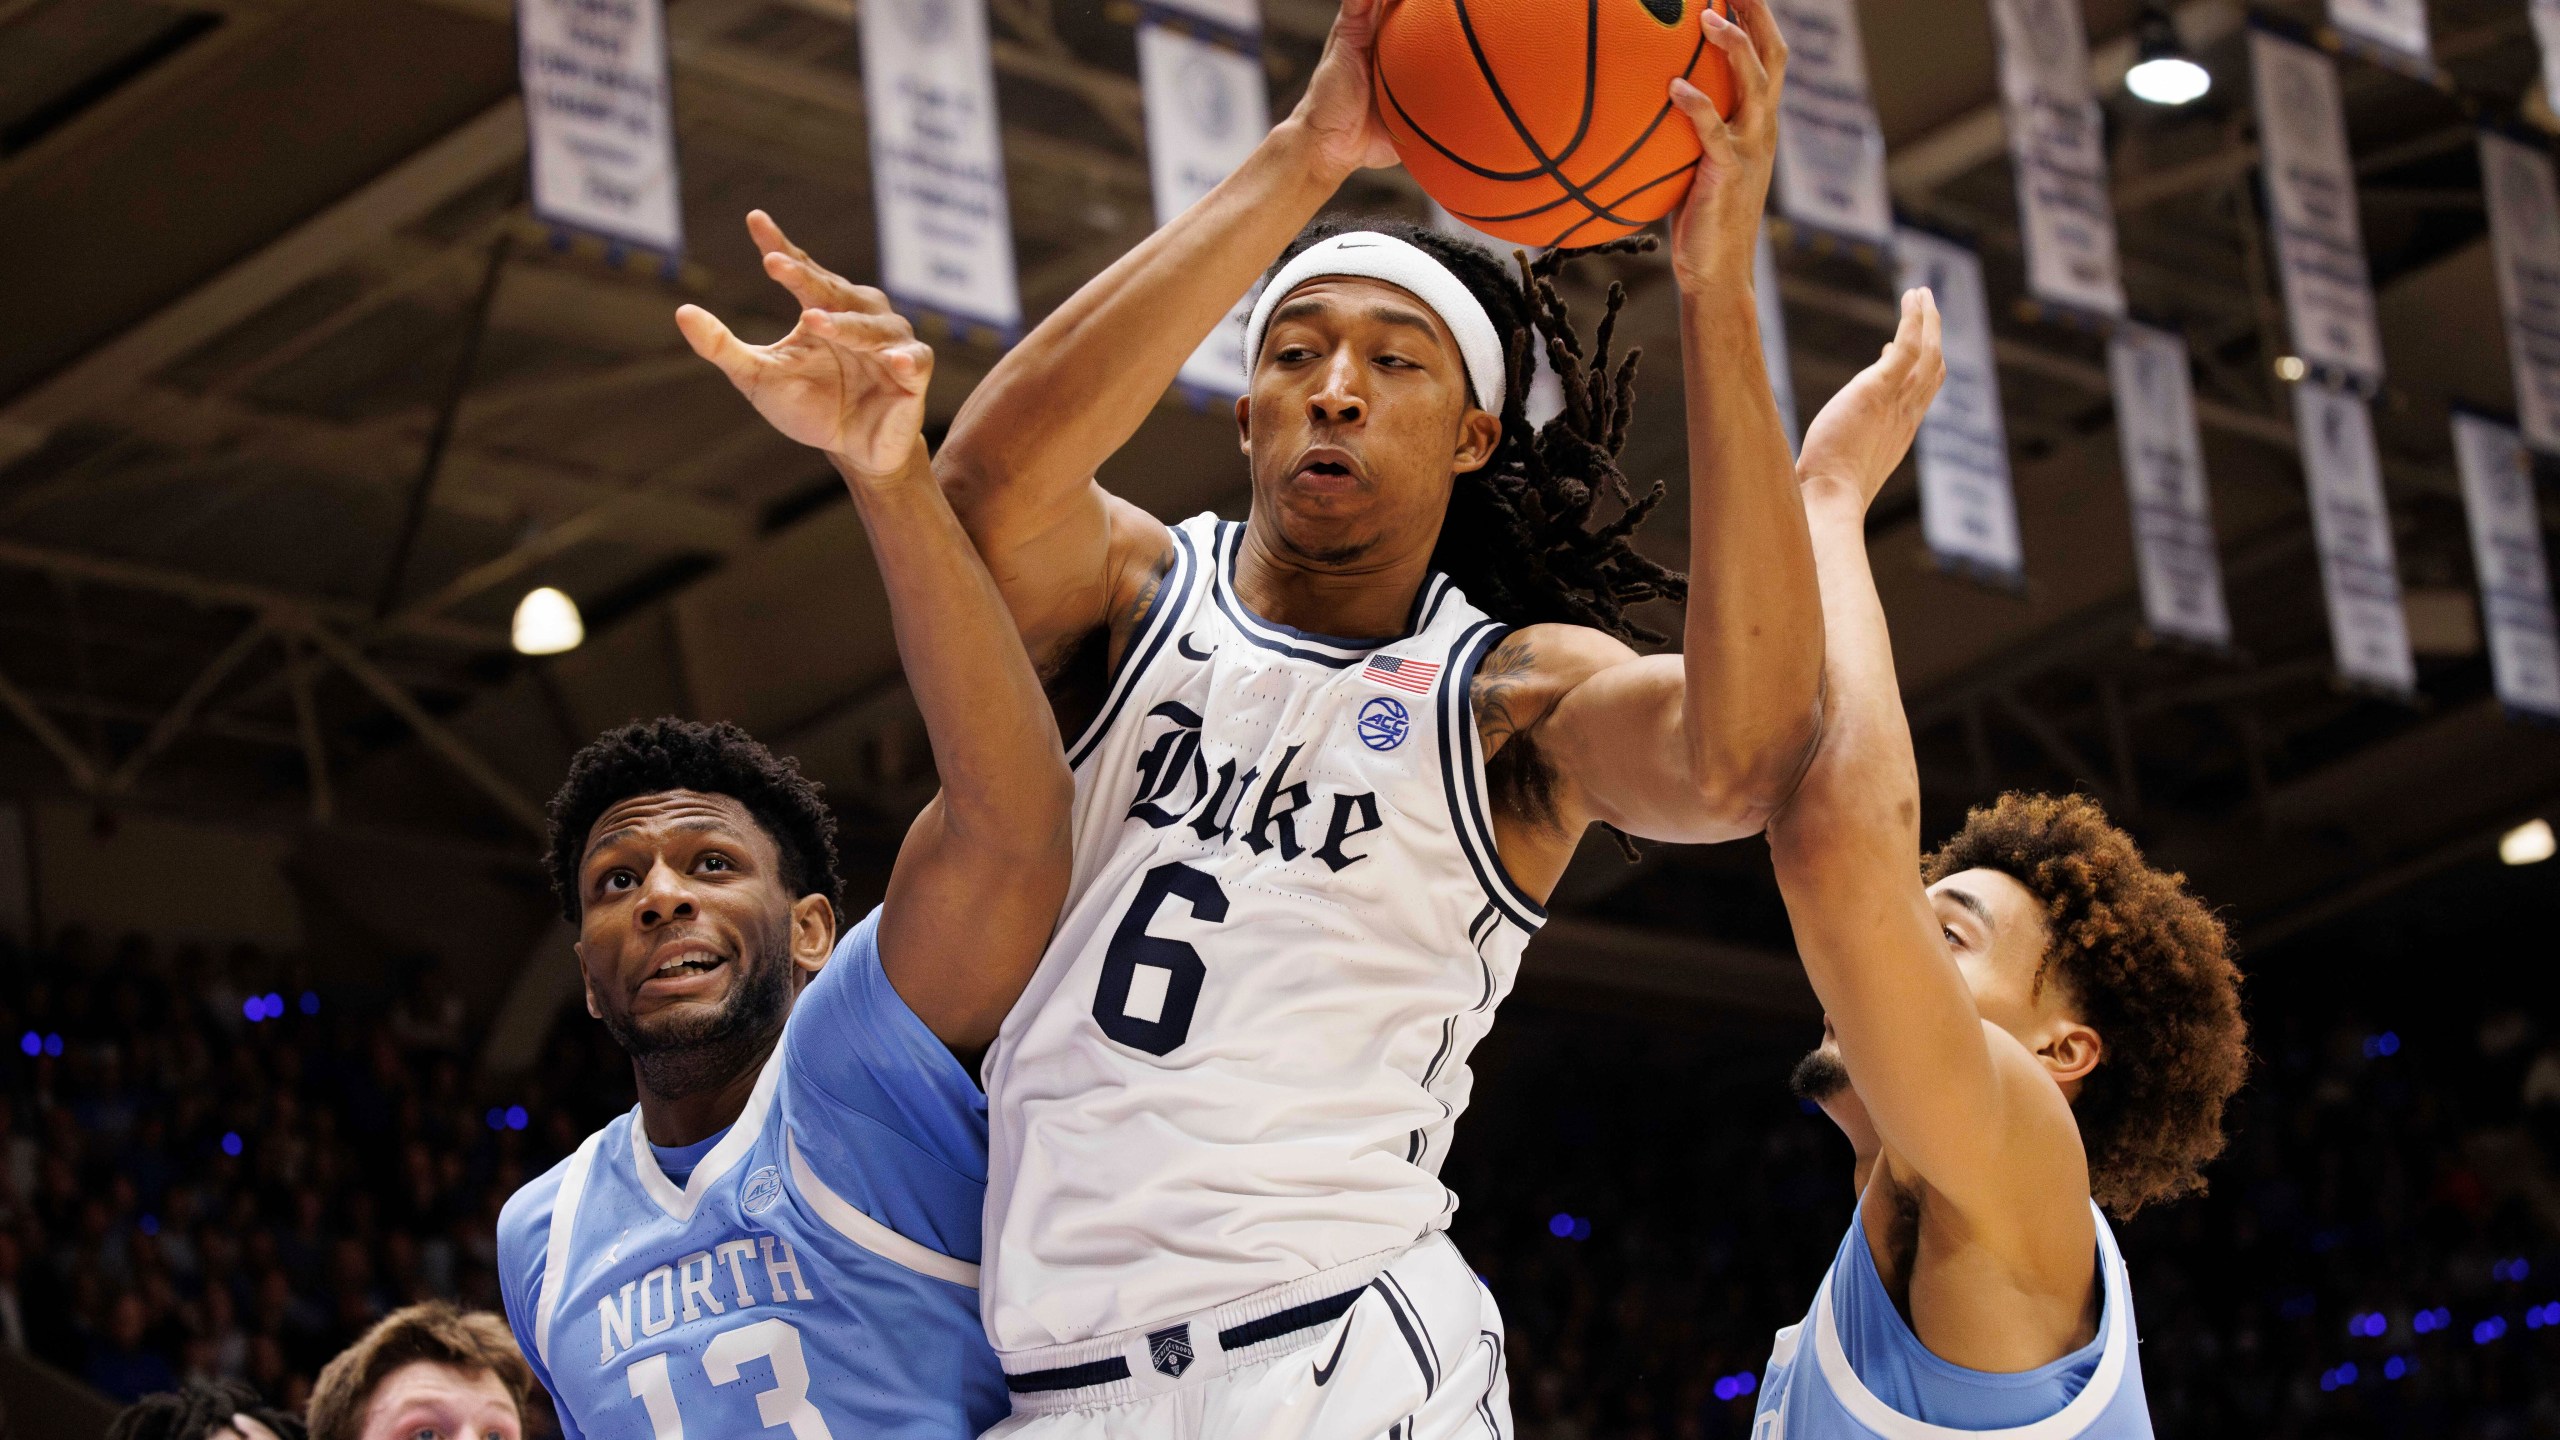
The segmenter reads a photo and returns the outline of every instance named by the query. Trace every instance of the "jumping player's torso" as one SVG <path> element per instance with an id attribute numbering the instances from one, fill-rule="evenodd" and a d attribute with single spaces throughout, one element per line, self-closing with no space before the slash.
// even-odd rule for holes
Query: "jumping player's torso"
<path id="1" fill-rule="evenodd" d="M 637 1110 L 616 1119 L 510 1201 L 499 1225 L 501 1276 L 509 1318 L 572 1436 L 599 1440 L 708 1440 L 783 1428 L 796 1440 L 966 1440 L 1005 1413 L 1002 1380 L 979 1327 L 976 1282 L 983 1171 L 983 1114 L 968 1075 L 891 990 L 876 955 L 876 912 L 843 941 L 802 995 L 742 1114 L 678 1184 L 645 1139 Z"/>
<path id="2" fill-rule="evenodd" d="M 1753 1440 L 1967 1440 L 1985 1431 L 2034 1436 L 2036 1440 L 2148 1440 L 2152 1433 L 2142 1379 L 2129 1278 L 2110 1228 L 2093 1206 L 2100 1301 L 2096 1333 L 2086 1344 L 2048 1364 L 2019 1373 L 1994 1373 L 1960 1367 L 1931 1353 L 1914 1334 L 1878 1271 L 1868 1227 L 1854 1218 L 1805 1320 L 1779 1332 L 1757 1402 Z"/>
<path id="3" fill-rule="evenodd" d="M 1508 878 L 1496 852 L 1467 680 L 1503 632 L 1438 575 L 1424 582 L 1403 639 L 1352 643 L 1292 630 L 1254 617 L 1233 588 L 1243 526 L 1202 515 L 1175 528 L 1173 563 L 1131 638 L 1097 720 L 1069 749 L 1077 780 L 1074 875 L 1056 938 L 986 1061 L 992 1145 L 985 1304 L 990 1334 L 1008 1357 L 1105 1336 L 1337 1271 L 1348 1283 L 1445 1223 L 1457 1203 L 1436 1177 L 1471 1083 L 1465 1059 L 1486 1030 L 1544 910 Z"/>

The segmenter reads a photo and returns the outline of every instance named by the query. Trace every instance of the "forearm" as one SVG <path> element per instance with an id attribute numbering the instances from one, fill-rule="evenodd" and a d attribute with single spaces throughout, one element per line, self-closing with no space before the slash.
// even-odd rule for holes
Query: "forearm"
<path id="1" fill-rule="evenodd" d="M 943 788 L 944 821 L 956 835 L 995 850 L 1043 845 L 1065 825 L 1073 789 L 1053 718 L 1004 600 L 936 482 L 920 441 L 905 472 L 887 479 L 861 476 L 839 462 L 867 532 L 890 600 L 893 628 L 906 678 L 925 725 Z"/>
<path id="2" fill-rule="evenodd" d="M 1285 120 L 1223 182 L 1078 291 L 1003 359 L 959 410 L 936 467 L 969 529 L 982 540 L 1009 515 L 1037 513 L 1076 494 L 1103 461 L 1133 434 L 1196 347 L 1337 189 L 1340 177 L 1325 174 L 1301 125 Z"/>
<path id="3" fill-rule="evenodd" d="M 1781 804 L 1802 773 L 1821 726 L 1825 614 L 1793 463 L 1764 367 L 1754 306 L 1747 286 L 1725 285 L 1681 294 L 1681 329 L 1690 480 L 1689 589 L 1684 631 L 1684 736 L 1697 786 L 1722 809 L 1758 824 Z"/>
<path id="4" fill-rule="evenodd" d="M 1805 488 L 1800 504 L 1818 580 L 1824 646 L 1823 733 L 1815 754 L 1768 832 L 1774 860 L 1801 888 L 1834 886 L 1846 889 L 1908 879 L 1919 843 L 1916 761 L 1894 665 L 1889 630 L 1865 545 L 1863 500 L 1848 486 L 1819 482 Z M 1843 851 L 1874 858 L 1869 863 L 1893 867 L 1890 873 L 1849 874 L 1841 863 Z"/>
<path id="5" fill-rule="evenodd" d="M 1794 793 L 1768 827 L 1772 860 L 1803 961 L 1878 1136 L 1930 1175 L 1966 1173 L 1990 1139 L 1980 1121 L 1995 1110 L 1997 1095 L 1976 1009 L 1939 935 L 1940 923 L 1918 877 L 1918 784 L 1908 724 L 1901 705 L 1886 621 L 1865 550 L 1862 496 L 1852 487 L 1817 482 L 1805 488 L 1811 546 L 1818 563 L 1826 636 L 1826 717 L 1819 749 Z"/>

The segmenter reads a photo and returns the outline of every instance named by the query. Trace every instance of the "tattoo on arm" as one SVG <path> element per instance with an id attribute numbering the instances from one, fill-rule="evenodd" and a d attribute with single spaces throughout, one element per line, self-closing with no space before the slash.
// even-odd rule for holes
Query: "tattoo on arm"
<path id="1" fill-rule="evenodd" d="M 1481 663 L 1470 684 L 1470 700 L 1485 752 L 1487 782 L 1495 808 L 1548 830 L 1561 830 L 1563 823 L 1555 792 L 1555 774 L 1536 741 L 1536 717 L 1529 715 L 1527 687 L 1538 659 L 1533 645 L 1520 635 L 1505 638 Z"/>
<path id="2" fill-rule="evenodd" d="M 1173 563 L 1170 552 L 1142 580 L 1131 601 L 1089 632 L 1056 642 L 1044 655 L 1035 656 L 1035 667 L 1063 736 L 1071 742 L 1100 711 L 1117 670 L 1112 654 L 1114 644 L 1128 641 L 1155 602 Z"/>

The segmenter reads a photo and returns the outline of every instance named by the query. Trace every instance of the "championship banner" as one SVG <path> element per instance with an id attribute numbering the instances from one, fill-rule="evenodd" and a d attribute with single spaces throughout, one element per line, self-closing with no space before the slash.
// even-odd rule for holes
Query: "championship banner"
<path id="1" fill-rule="evenodd" d="M 2458 412 L 2453 417 L 2454 438 L 2482 603 L 2495 691 L 2506 708 L 2560 723 L 2560 626 L 2556 628 L 2536 494 L 2525 450 L 2517 431 L 2485 418 Z"/>
<path id="2" fill-rule="evenodd" d="M 2256 107 L 2263 148 L 2262 169 L 2293 347 L 2309 365 L 2350 378 L 2367 390 L 2380 385 L 2383 361 L 2371 279 L 2361 235 L 2353 166 L 2347 142 L 2336 67 L 2327 55 L 2260 29 L 2249 34 Z"/>
<path id="3" fill-rule="evenodd" d="M 2315 381 L 2294 385 L 2298 438 L 2305 471 L 2337 668 L 2341 677 L 2406 696 L 2415 690 L 2415 672 L 2396 564 L 2396 553 L 2367 402 L 2355 394 Z"/>
<path id="4" fill-rule="evenodd" d="M 676 257 L 684 250 L 663 0 L 518 0 L 519 72 L 527 122 L 531 209 L 540 220 Z"/>
<path id="5" fill-rule="evenodd" d="M 2531 21 L 2538 40 L 2542 59 L 2542 74 L 2546 100 L 2560 106 L 2560 0 L 2530 0 L 2529 8 Z"/>
<path id="6" fill-rule="evenodd" d="M 1772 0 L 1790 47 L 1786 84 L 1781 95 L 1776 186 L 1778 207 L 1792 222 L 1882 246 L 1892 243 L 1893 224 L 1882 134 L 1873 103 L 1854 0 Z"/>
<path id="7" fill-rule="evenodd" d="M 1254 0 L 1231 4 L 1192 4 L 1142 12 L 1136 37 L 1156 223 L 1169 223 L 1240 165 L 1269 130 L 1267 89 L 1260 51 L 1260 23 Z M 1249 290 L 1182 366 L 1177 382 L 1194 394 L 1232 401 L 1250 388 L 1243 347 L 1252 294 Z"/>
<path id="8" fill-rule="evenodd" d="M 1791 451 L 1801 450 L 1801 429 L 1797 411 L 1780 284 L 1771 240 L 1765 222 L 1756 245 L 1754 283 L 1758 325 L 1765 369 Z"/>
<path id="9" fill-rule="evenodd" d="M 981 0 L 873 0 L 860 6 L 862 59 L 881 250 L 882 286 L 904 311 L 936 314 L 960 327 L 980 327 L 1005 342 L 1019 335 L 1021 317 L 993 81 L 987 16 Z"/>
<path id="10" fill-rule="evenodd" d="M 2552 162 L 2539 148 L 2485 130 L 2480 136 L 2480 156 L 2518 409 L 2526 442 L 2547 453 L 2560 454 L 2560 186 L 2556 186 Z"/>
<path id="11" fill-rule="evenodd" d="M 2078 0 L 1993 0 L 1991 8 L 1998 36 L 2003 105 L 2019 200 L 2030 293 L 2051 304 L 2108 317 L 2122 317 L 2125 306 L 2104 144 L 2102 113 L 2092 86 L 2087 41 Z"/>
<path id="12" fill-rule="evenodd" d="M 2230 631 L 2192 390 L 2188 349 L 2182 336 L 2128 323 L 2117 330 L 2110 343 L 2109 361 L 2146 626 L 2155 633 L 2219 649 L 2230 646 Z"/>
<path id="13" fill-rule="evenodd" d="M 1981 263 L 1974 251 L 1938 236 L 1906 227 L 1897 232 L 1895 247 L 1900 289 L 1931 288 L 1941 314 L 1946 380 L 1923 421 L 1918 438 L 1918 470 L 1924 540 L 1940 564 L 2013 586 L 2023 581 L 2023 558 L 1997 380 L 1994 344 Z"/>
<path id="14" fill-rule="evenodd" d="M 2342 33 L 2432 69 L 2430 40 L 2425 0 L 2328 0 L 2327 10 L 2330 22 Z"/>

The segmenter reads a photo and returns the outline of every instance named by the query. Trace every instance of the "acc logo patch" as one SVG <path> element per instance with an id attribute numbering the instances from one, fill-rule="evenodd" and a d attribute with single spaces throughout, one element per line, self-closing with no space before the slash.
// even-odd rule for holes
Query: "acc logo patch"
<path id="1" fill-rule="evenodd" d="M 760 1215 L 771 1209 L 782 1195 L 782 1182 L 777 1168 L 768 1164 L 753 1172 L 746 1180 L 741 1191 L 741 1208 L 747 1215 Z"/>
<path id="2" fill-rule="evenodd" d="M 1404 743 L 1410 732 L 1410 716 L 1403 704 L 1390 697 L 1379 696 L 1369 700 L 1359 712 L 1356 727 L 1360 740 L 1374 751 L 1391 751 Z"/>
<path id="3" fill-rule="evenodd" d="M 1151 1357 L 1155 1368 L 1167 1376 L 1177 1378 L 1192 1364 L 1195 1357 L 1189 1338 L 1188 1325 L 1184 1324 L 1149 1333 L 1147 1337 Z"/>

